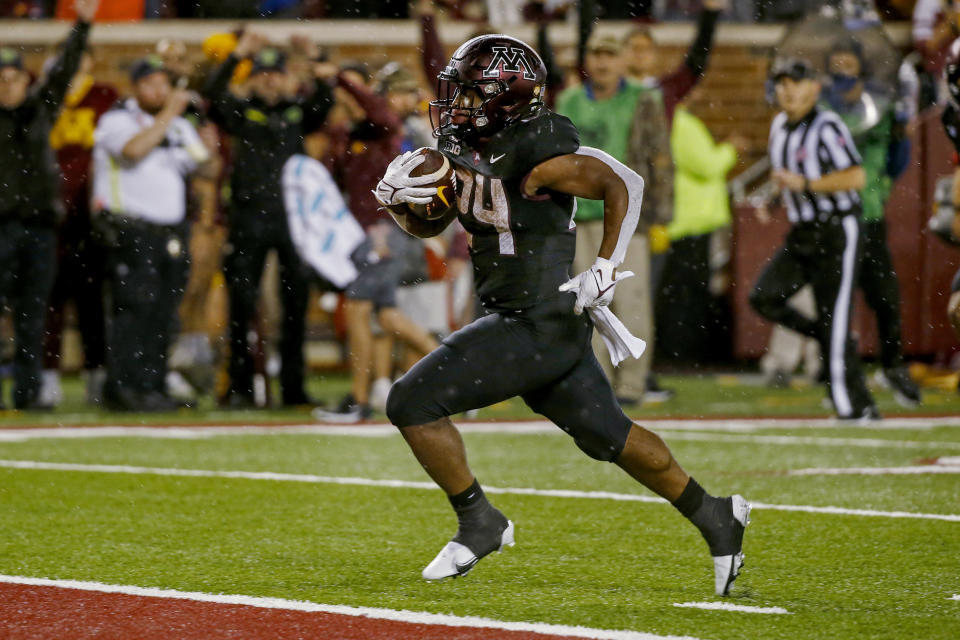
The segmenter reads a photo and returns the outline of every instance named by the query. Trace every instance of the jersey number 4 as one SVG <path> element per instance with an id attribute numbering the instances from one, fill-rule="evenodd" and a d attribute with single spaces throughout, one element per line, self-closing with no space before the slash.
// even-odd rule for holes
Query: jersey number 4
<path id="1" fill-rule="evenodd" d="M 509 204 L 501 179 L 490 178 L 467 171 L 458 171 L 457 175 L 462 184 L 458 194 L 458 206 L 461 212 L 470 213 L 477 221 L 494 227 L 499 236 L 500 254 L 505 255 L 516 255 L 516 248 L 513 234 L 510 229 L 510 213 Z"/>

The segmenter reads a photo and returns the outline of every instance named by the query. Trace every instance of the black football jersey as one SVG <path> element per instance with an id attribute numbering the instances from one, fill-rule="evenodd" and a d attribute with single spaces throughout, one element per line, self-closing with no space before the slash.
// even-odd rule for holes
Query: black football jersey
<path id="1" fill-rule="evenodd" d="M 944 128 L 956 151 L 960 155 L 960 111 L 952 104 L 948 104 L 942 115 L 942 120 Z"/>
<path id="2" fill-rule="evenodd" d="M 579 135 L 573 123 L 564 116 L 547 111 L 528 121 L 515 123 L 499 132 L 488 141 L 482 154 L 451 136 L 440 137 L 439 150 L 456 165 L 459 219 L 471 238 L 470 248 L 477 292 L 484 307 L 492 311 L 514 311 L 528 308 L 560 295 L 557 289 L 569 276 L 576 245 L 573 219 L 575 199 L 569 195 L 551 192 L 525 197 L 522 190 L 523 181 L 533 168 L 549 158 L 575 152 L 579 147 Z"/>

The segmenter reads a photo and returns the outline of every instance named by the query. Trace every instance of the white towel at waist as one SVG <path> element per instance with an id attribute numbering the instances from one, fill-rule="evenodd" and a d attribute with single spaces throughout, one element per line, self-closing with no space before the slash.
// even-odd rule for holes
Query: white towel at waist
<path id="1" fill-rule="evenodd" d="M 590 316 L 609 353 L 612 364 L 616 367 L 628 357 L 639 358 L 645 350 L 646 345 L 645 341 L 632 335 L 624 325 L 607 306 L 587 308 Z"/>

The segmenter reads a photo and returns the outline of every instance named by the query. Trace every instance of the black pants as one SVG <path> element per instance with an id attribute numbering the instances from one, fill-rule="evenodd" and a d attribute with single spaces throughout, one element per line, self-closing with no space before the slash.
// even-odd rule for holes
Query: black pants
<path id="1" fill-rule="evenodd" d="M 616 459 L 623 449 L 632 424 L 622 411 L 591 346 L 592 324 L 587 314 L 573 315 L 573 295 L 565 294 L 521 313 L 486 315 L 447 337 L 439 347 L 421 360 L 392 386 L 387 403 L 387 414 L 392 423 L 400 428 L 424 424 L 471 409 L 484 407 L 520 395 L 531 409 L 549 419 L 570 435 L 581 449 L 593 458 L 609 461 Z"/>
<path id="2" fill-rule="evenodd" d="M 714 324 L 709 289 L 710 272 L 709 259 L 710 233 L 686 237 L 673 241 L 666 255 L 659 290 L 655 290 L 656 352 L 662 359 L 696 363 L 702 362 L 706 353 L 712 350 L 709 343 L 714 337 L 710 330 Z"/>
<path id="3" fill-rule="evenodd" d="M 55 273 L 55 258 L 56 240 L 53 228 L 24 224 L 19 218 L 0 221 L 0 301 L 12 312 L 15 340 L 13 401 L 15 407 L 21 408 L 29 405 L 36 400 L 40 388 L 43 350 L 43 339 L 47 304 Z"/>
<path id="4" fill-rule="evenodd" d="M 863 223 L 864 250 L 859 282 L 866 301 L 876 316 L 882 366 L 887 369 L 903 365 L 901 335 L 900 298 L 898 281 L 887 242 L 887 228 L 885 220 Z"/>
<path id="5" fill-rule="evenodd" d="M 136 394 L 164 393 L 171 331 L 177 321 L 178 306 L 184 291 L 189 270 L 187 225 L 163 226 L 112 216 L 108 220 L 111 230 L 108 242 L 108 279 L 112 302 L 107 351 L 108 373 L 104 393 L 115 394 L 124 391 Z"/>
<path id="6" fill-rule="evenodd" d="M 225 256 L 224 267 L 230 302 L 230 337 L 231 351 L 229 369 L 231 392 L 249 397 L 253 395 L 254 365 L 247 336 L 250 321 L 256 311 L 262 274 L 268 250 L 276 249 L 280 267 L 280 295 L 283 307 L 280 347 L 282 365 L 280 379 L 284 404 L 299 404 L 305 396 L 304 385 L 304 361 L 303 350 L 308 289 L 308 283 L 302 263 L 290 238 L 285 211 L 280 210 L 269 213 L 258 213 L 256 220 L 250 220 L 245 216 L 234 216 L 229 233 L 229 253 Z"/>
<path id="7" fill-rule="evenodd" d="M 853 292 L 856 286 L 862 254 L 861 224 L 856 216 L 849 215 L 842 218 L 835 217 L 824 223 L 806 223 L 794 225 L 783 246 L 774 256 L 756 283 L 750 297 L 751 304 L 759 314 L 770 320 L 819 341 L 828 374 L 828 390 L 839 417 L 859 416 L 873 401 L 865 383 L 855 345 L 849 334 Z M 809 283 L 813 287 L 818 313 L 818 318 L 805 317 L 789 305 L 788 300 L 802 287 Z"/>
<path id="8" fill-rule="evenodd" d="M 105 314 L 104 305 L 104 280 L 106 268 L 103 249 L 95 240 L 92 233 L 88 211 L 77 211 L 72 213 L 58 231 L 56 275 L 50 297 L 44 344 L 44 369 L 58 369 L 60 362 L 65 305 L 72 299 L 76 308 L 77 326 L 83 342 L 84 354 L 84 368 L 90 370 L 104 366 L 106 358 Z"/>

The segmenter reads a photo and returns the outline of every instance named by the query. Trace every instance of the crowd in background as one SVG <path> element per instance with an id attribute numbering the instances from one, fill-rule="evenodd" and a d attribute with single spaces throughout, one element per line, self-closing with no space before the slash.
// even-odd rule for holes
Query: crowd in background
<path id="1" fill-rule="evenodd" d="M 18 72 L 33 83 L 28 96 L 44 92 L 48 123 L 30 125 L 45 133 L 63 179 L 58 202 L 22 201 L 3 210 L 4 225 L 16 219 L 22 240 L 14 249 L 31 255 L 21 274 L 31 273 L 30 287 L 3 296 L 13 312 L 16 340 L 14 405 L 22 409 L 46 409 L 59 402 L 59 363 L 65 306 L 72 300 L 84 350 L 83 368 L 90 402 L 121 410 L 165 410 L 190 405 L 195 394 L 214 390 L 223 404 L 240 409 L 264 404 L 267 374 L 279 374 L 282 405 L 313 405 L 304 378 L 305 317 L 310 288 L 343 294 L 336 311 L 352 376 L 352 392 L 327 414 L 333 419 L 364 419 L 385 402 L 391 380 L 436 345 L 437 327 L 402 312 L 403 288 L 430 280 L 469 281 L 467 238 L 460 227 L 429 243 L 406 237 L 378 208 L 369 192 L 396 153 L 434 144 L 426 109 L 434 88 L 418 82 L 419 71 L 391 63 L 376 69 L 363 60 L 332 62 L 324 49 L 303 36 L 272 43 L 251 28 L 209 36 L 198 60 L 181 41 L 165 40 L 127 69 L 133 96 L 121 101 L 117 89 L 95 79 L 90 51 L 84 44 L 89 21 L 81 15 L 73 34 L 41 70 L 26 70 L 17 50 L 0 48 L 0 72 Z M 642 223 L 630 252 L 633 290 L 618 289 L 622 320 L 650 343 L 649 353 L 639 362 L 608 372 L 624 405 L 670 398 L 651 373 L 656 325 L 673 358 L 692 362 L 715 349 L 725 332 L 723 254 L 731 219 L 725 179 L 749 145 L 741 135 L 719 142 L 688 107 L 705 75 L 717 19 L 782 19 L 806 2 L 666 1 L 580 4 L 587 17 L 696 19 L 698 31 L 679 67 L 657 76 L 657 42 L 642 22 L 623 39 L 581 30 L 581 60 L 556 61 L 544 29 L 537 44 L 551 70 L 549 96 L 556 110 L 574 120 L 585 144 L 602 148 L 638 171 L 647 182 Z M 478 21 L 477 33 L 489 32 L 498 3 L 446 2 L 389 3 L 259 2 L 205 2 L 143 1 L 135 17 L 419 17 L 424 78 L 434 78 L 448 59 L 437 33 L 436 10 Z M 333 180 L 364 240 L 349 256 L 358 273 L 346 286 L 305 266 L 288 228 L 284 168 L 295 155 L 319 160 Z M 956 36 L 957 20 L 949 5 L 925 6 L 923 1 L 878 3 L 884 16 L 916 14 L 917 68 L 934 79 L 942 50 Z M 567 2 L 504 3 L 499 19 L 548 21 L 572 11 Z M 0 2 L 0 14 L 30 17 L 78 15 L 72 2 Z M 216 281 L 225 282 L 229 323 L 224 341 L 207 322 Z M 603 213 L 584 200 L 577 211 L 584 256 Z M 281 303 L 268 322 L 260 293 L 261 280 Z M 471 302 L 457 305 L 459 326 L 478 313 Z M 275 286 L 262 278 L 270 252 L 276 255 Z M 265 343 L 266 323 L 280 327 L 276 347 Z M 223 351 L 227 365 L 218 385 L 213 373 Z M 927 81 L 928 104 L 937 101 L 936 80 Z M 36 159 L 37 169 L 55 171 L 46 159 Z"/>

